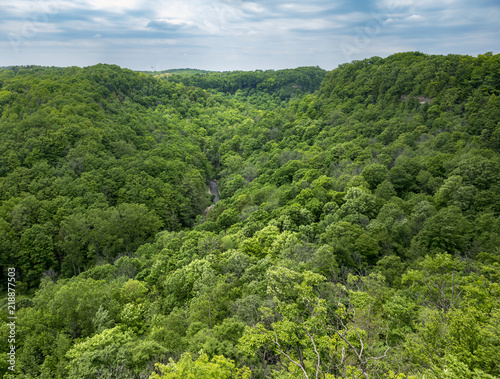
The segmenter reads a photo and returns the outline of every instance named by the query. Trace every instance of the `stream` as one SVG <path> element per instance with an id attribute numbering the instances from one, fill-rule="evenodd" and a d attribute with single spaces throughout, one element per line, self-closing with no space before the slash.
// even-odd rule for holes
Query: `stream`
<path id="1" fill-rule="evenodd" d="M 217 180 L 208 180 L 209 188 L 209 193 L 213 195 L 215 195 L 214 200 L 214 204 L 217 204 L 220 198 L 219 188 L 218 185 Z"/>

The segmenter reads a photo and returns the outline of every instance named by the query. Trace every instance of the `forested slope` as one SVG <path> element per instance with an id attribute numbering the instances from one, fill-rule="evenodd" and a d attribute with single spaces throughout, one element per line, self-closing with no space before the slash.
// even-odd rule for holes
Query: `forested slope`
<path id="1" fill-rule="evenodd" d="M 327 72 L 319 67 L 301 67 L 296 69 L 256 71 L 206 72 L 195 72 L 190 75 L 191 70 L 173 70 L 169 72 L 155 75 L 170 82 L 181 83 L 191 86 L 228 95 L 238 100 L 246 102 L 260 108 L 268 108 L 272 106 L 281 106 L 291 99 L 296 98 L 315 91 L 319 88 Z"/>
<path id="2" fill-rule="evenodd" d="M 190 373 L 199 378 L 360 378 L 500 378 L 500 96 L 500 55 L 434 56 L 405 52 L 384 59 L 376 57 L 346 64 L 326 74 L 319 87 L 320 69 L 302 68 L 273 74 L 251 73 L 206 73 L 154 77 L 110 66 L 0 70 L 0 217 L 2 281 L 9 266 L 18 268 L 16 378 L 184 378 Z M 207 182 L 217 178 L 222 199 L 211 208 Z M 0 329 L 2 351 L 7 351 L 8 324 Z M 2 302 L 2 321 L 7 320 L 7 299 Z M 8 363 L 2 362 L 0 369 L 8 373 Z M 291 96 L 290 88 L 304 90 Z"/>
<path id="3" fill-rule="evenodd" d="M 16 258 L 24 282 L 29 286 L 36 286 L 42 273 L 51 267 L 67 276 L 98 263 L 112 260 L 123 254 L 131 254 L 142 244 L 150 240 L 161 229 L 176 230 L 193 225 L 196 218 L 209 204 L 205 180 L 215 174 L 208 161 L 210 147 L 207 138 L 222 118 L 227 125 L 243 122 L 246 116 L 235 113 L 225 115 L 224 99 L 213 96 L 209 99 L 201 90 L 158 81 L 117 67 L 100 65 L 82 69 L 20 69 L 15 76 L 13 71 L 0 71 L 1 140 L 0 185 L 2 227 L 2 260 L 4 264 Z"/>

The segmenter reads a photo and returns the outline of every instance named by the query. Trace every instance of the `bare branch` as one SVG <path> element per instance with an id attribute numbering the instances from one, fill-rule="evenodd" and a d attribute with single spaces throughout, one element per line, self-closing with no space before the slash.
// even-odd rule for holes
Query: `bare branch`
<path id="1" fill-rule="evenodd" d="M 281 347 L 281 345 L 279 344 L 277 335 L 276 330 L 272 330 L 274 331 L 275 339 L 273 339 L 273 344 L 274 342 L 277 347 L 277 351 L 281 354 L 284 355 L 287 359 L 301 369 L 306 379 L 309 379 L 309 377 L 306 372 L 304 367 L 299 363 L 294 360 L 286 353 L 285 353 Z"/>
<path id="2" fill-rule="evenodd" d="M 320 355 L 317 349 L 314 339 L 311 335 L 305 324 L 304 320 L 302 320 L 303 327 L 312 343 L 314 350 L 317 356 L 316 375 L 316 379 L 318 379 L 319 371 L 320 373 L 320 368 L 321 360 Z"/>

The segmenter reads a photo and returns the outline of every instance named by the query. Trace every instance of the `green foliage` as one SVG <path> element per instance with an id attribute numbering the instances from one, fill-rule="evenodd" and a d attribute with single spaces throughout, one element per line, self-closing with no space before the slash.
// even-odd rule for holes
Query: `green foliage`
<path id="1" fill-rule="evenodd" d="M 314 92 L 320 85 L 326 73 L 326 72 L 318 67 L 301 67 L 296 69 L 281 70 L 277 71 L 269 70 L 263 71 L 259 70 L 252 72 L 232 71 L 234 72 L 200 72 L 196 71 L 191 74 L 187 72 L 178 73 L 177 71 L 169 71 L 170 75 L 162 77 L 171 82 L 180 82 L 186 85 L 233 94 L 236 99 L 241 99 L 246 97 L 251 104 L 262 104 L 262 94 L 268 94 L 265 98 L 267 102 L 277 102 L 299 96 L 307 93 Z"/>
<path id="2" fill-rule="evenodd" d="M 106 65 L 78 68 L 18 67 L 0 72 L 0 282 L 7 289 L 8 267 L 16 267 L 16 378 L 95 378 L 194 377 L 287 378 L 310 377 L 341 378 L 500 378 L 500 301 L 500 178 L 499 137 L 500 55 L 430 56 L 420 53 L 404 53 L 352 62 L 327 73 L 318 68 L 226 73 L 185 70 L 149 75 Z M 0 350 L 9 351 L 8 297 L 5 292 L 0 304 Z M 0 377 L 9 374 L 5 361 L 0 366 Z"/>
<path id="3" fill-rule="evenodd" d="M 36 224 L 22 233 L 20 241 L 20 249 L 16 258 L 19 264 L 20 269 L 25 272 L 25 276 L 24 280 L 30 283 L 39 284 L 39 279 L 44 271 L 55 265 L 55 259 L 54 248 L 52 240 L 43 226 Z"/>
<path id="4" fill-rule="evenodd" d="M 202 353 L 198 358 L 194 360 L 190 353 L 185 353 L 178 362 L 171 360 L 168 365 L 160 364 L 156 364 L 159 373 L 153 373 L 149 379 L 165 378 L 172 379 L 179 379 L 183 378 L 192 379 L 198 378 L 215 379 L 249 379 L 252 373 L 246 368 L 239 369 L 235 367 L 234 362 L 222 356 L 216 356 L 210 360 L 206 354 Z"/>

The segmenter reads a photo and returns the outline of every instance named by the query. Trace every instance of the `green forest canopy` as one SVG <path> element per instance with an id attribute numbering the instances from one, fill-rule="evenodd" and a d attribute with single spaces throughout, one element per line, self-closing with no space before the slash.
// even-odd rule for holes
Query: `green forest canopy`
<path id="1" fill-rule="evenodd" d="M 419 53 L 399 53 L 384 59 L 376 57 L 343 65 L 328 73 L 314 66 L 281 71 L 140 73 L 105 64 L 82 68 L 13 67 L 0 69 L 0 258 L 2 289 L 6 289 L 7 267 L 16 267 L 16 373 L 9 372 L 6 360 L 0 362 L 0 372 L 18 378 L 224 378 L 495 378 L 500 376 L 500 54 L 432 56 Z M 0 346 L 8 352 L 7 293 L 3 292 Z M 218 181 L 221 200 L 213 206 L 207 181 Z"/>

